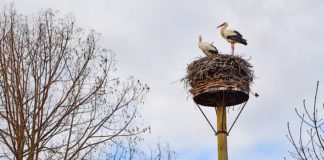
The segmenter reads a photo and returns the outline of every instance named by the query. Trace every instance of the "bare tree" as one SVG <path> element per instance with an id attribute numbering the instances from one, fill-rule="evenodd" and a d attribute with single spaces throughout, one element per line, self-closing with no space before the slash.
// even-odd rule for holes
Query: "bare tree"
<path id="1" fill-rule="evenodd" d="M 293 146 L 295 150 L 293 152 L 289 152 L 291 156 L 295 159 L 300 160 L 324 160 L 324 138 L 323 140 L 324 132 L 324 124 L 323 119 L 319 116 L 323 116 L 324 110 L 324 105 L 321 107 L 317 106 L 317 98 L 318 92 L 319 82 L 317 82 L 316 90 L 314 100 L 313 106 L 310 108 L 306 107 L 306 103 L 304 99 L 303 104 L 303 112 L 301 113 L 295 108 L 296 113 L 300 119 L 299 134 L 295 138 L 289 124 L 287 124 L 288 132 L 287 136 L 289 140 Z"/>
<path id="2" fill-rule="evenodd" d="M 150 160 L 171 160 L 176 159 L 176 153 L 170 149 L 170 147 L 168 143 L 164 145 L 164 146 L 159 143 L 157 143 L 157 145 L 156 149 L 151 151 Z"/>
<path id="3" fill-rule="evenodd" d="M 153 149 L 152 147 L 146 148 L 148 147 L 143 146 L 143 144 L 138 144 L 138 141 L 133 137 L 129 137 L 127 140 L 122 142 L 120 140 L 119 143 L 114 146 L 115 147 L 113 151 L 115 152 L 106 153 L 106 159 L 111 160 L 134 160 L 132 159 L 139 160 L 175 160 L 176 158 L 176 154 L 170 147 L 168 143 L 164 144 L 161 144 L 161 142 L 156 143 L 156 144 Z"/>
<path id="4" fill-rule="evenodd" d="M 113 52 L 99 47 L 97 43 L 99 35 L 93 31 L 87 34 L 75 25 L 73 17 L 57 18 L 57 13 L 51 10 L 44 10 L 31 19 L 17 13 L 13 8 L 3 10 L 0 17 L 0 147 L 0 157 L 8 159 L 28 160 L 39 159 L 85 159 L 91 156 L 103 146 L 112 146 L 119 139 L 123 137 L 135 137 L 140 133 L 145 132 L 148 128 L 140 124 L 139 117 L 138 105 L 143 103 L 143 97 L 148 92 L 148 87 L 131 77 L 125 81 L 120 81 L 115 74 L 115 64 Z"/>

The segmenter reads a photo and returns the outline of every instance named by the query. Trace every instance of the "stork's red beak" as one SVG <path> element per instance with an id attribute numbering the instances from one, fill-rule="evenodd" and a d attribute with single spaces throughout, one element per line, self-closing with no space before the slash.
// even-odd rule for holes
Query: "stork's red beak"
<path id="1" fill-rule="evenodd" d="M 223 23 L 216 28 L 218 28 L 222 27 L 225 23 Z"/>

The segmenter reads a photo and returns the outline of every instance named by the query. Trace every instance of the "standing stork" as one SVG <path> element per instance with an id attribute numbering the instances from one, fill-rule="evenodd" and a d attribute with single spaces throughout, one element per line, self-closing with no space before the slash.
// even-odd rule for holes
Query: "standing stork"
<path id="1" fill-rule="evenodd" d="M 217 28 L 220 28 L 220 32 L 223 38 L 229 42 L 230 44 L 231 42 L 232 56 L 234 53 L 234 44 L 236 43 L 240 43 L 246 45 L 247 45 L 247 42 L 239 32 L 235 30 L 228 28 L 228 24 L 229 23 L 225 22 L 224 23 L 218 26 Z"/>
<path id="2" fill-rule="evenodd" d="M 217 54 L 218 54 L 218 50 L 217 49 L 213 44 L 213 41 L 212 43 L 204 42 L 202 40 L 202 36 L 200 35 L 199 37 L 198 46 L 203 52 L 206 56 L 211 56 Z"/>

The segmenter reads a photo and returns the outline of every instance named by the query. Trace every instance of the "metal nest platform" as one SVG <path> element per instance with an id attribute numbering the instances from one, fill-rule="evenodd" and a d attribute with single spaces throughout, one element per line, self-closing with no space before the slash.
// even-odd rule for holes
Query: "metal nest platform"
<path id="1" fill-rule="evenodd" d="M 252 65 L 246 60 L 238 56 L 234 55 L 217 54 L 217 55 L 208 57 L 204 57 L 194 61 L 188 65 L 187 70 L 187 75 L 181 80 L 184 81 L 190 92 L 193 96 L 193 100 L 198 104 L 205 106 L 210 106 L 214 107 L 219 106 L 232 106 L 246 102 L 249 98 L 250 85 L 253 83 L 254 73 L 253 75 Z"/>
<path id="2" fill-rule="evenodd" d="M 225 106 L 223 107 L 229 106 L 233 106 L 245 102 L 249 99 L 249 95 L 248 91 L 244 91 L 238 88 L 215 87 L 214 87 L 212 87 L 197 93 L 193 95 L 193 100 L 198 104 L 205 106 L 215 107 L 218 106 Z"/>

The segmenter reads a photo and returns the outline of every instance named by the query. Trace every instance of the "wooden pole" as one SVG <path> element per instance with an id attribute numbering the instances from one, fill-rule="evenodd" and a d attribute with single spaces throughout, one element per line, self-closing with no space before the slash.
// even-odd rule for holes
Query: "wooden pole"
<path id="1" fill-rule="evenodd" d="M 218 160 L 228 160 L 227 145 L 227 137 L 226 112 L 226 107 L 220 106 L 216 106 L 217 124 L 217 128 L 218 150 Z"/>

